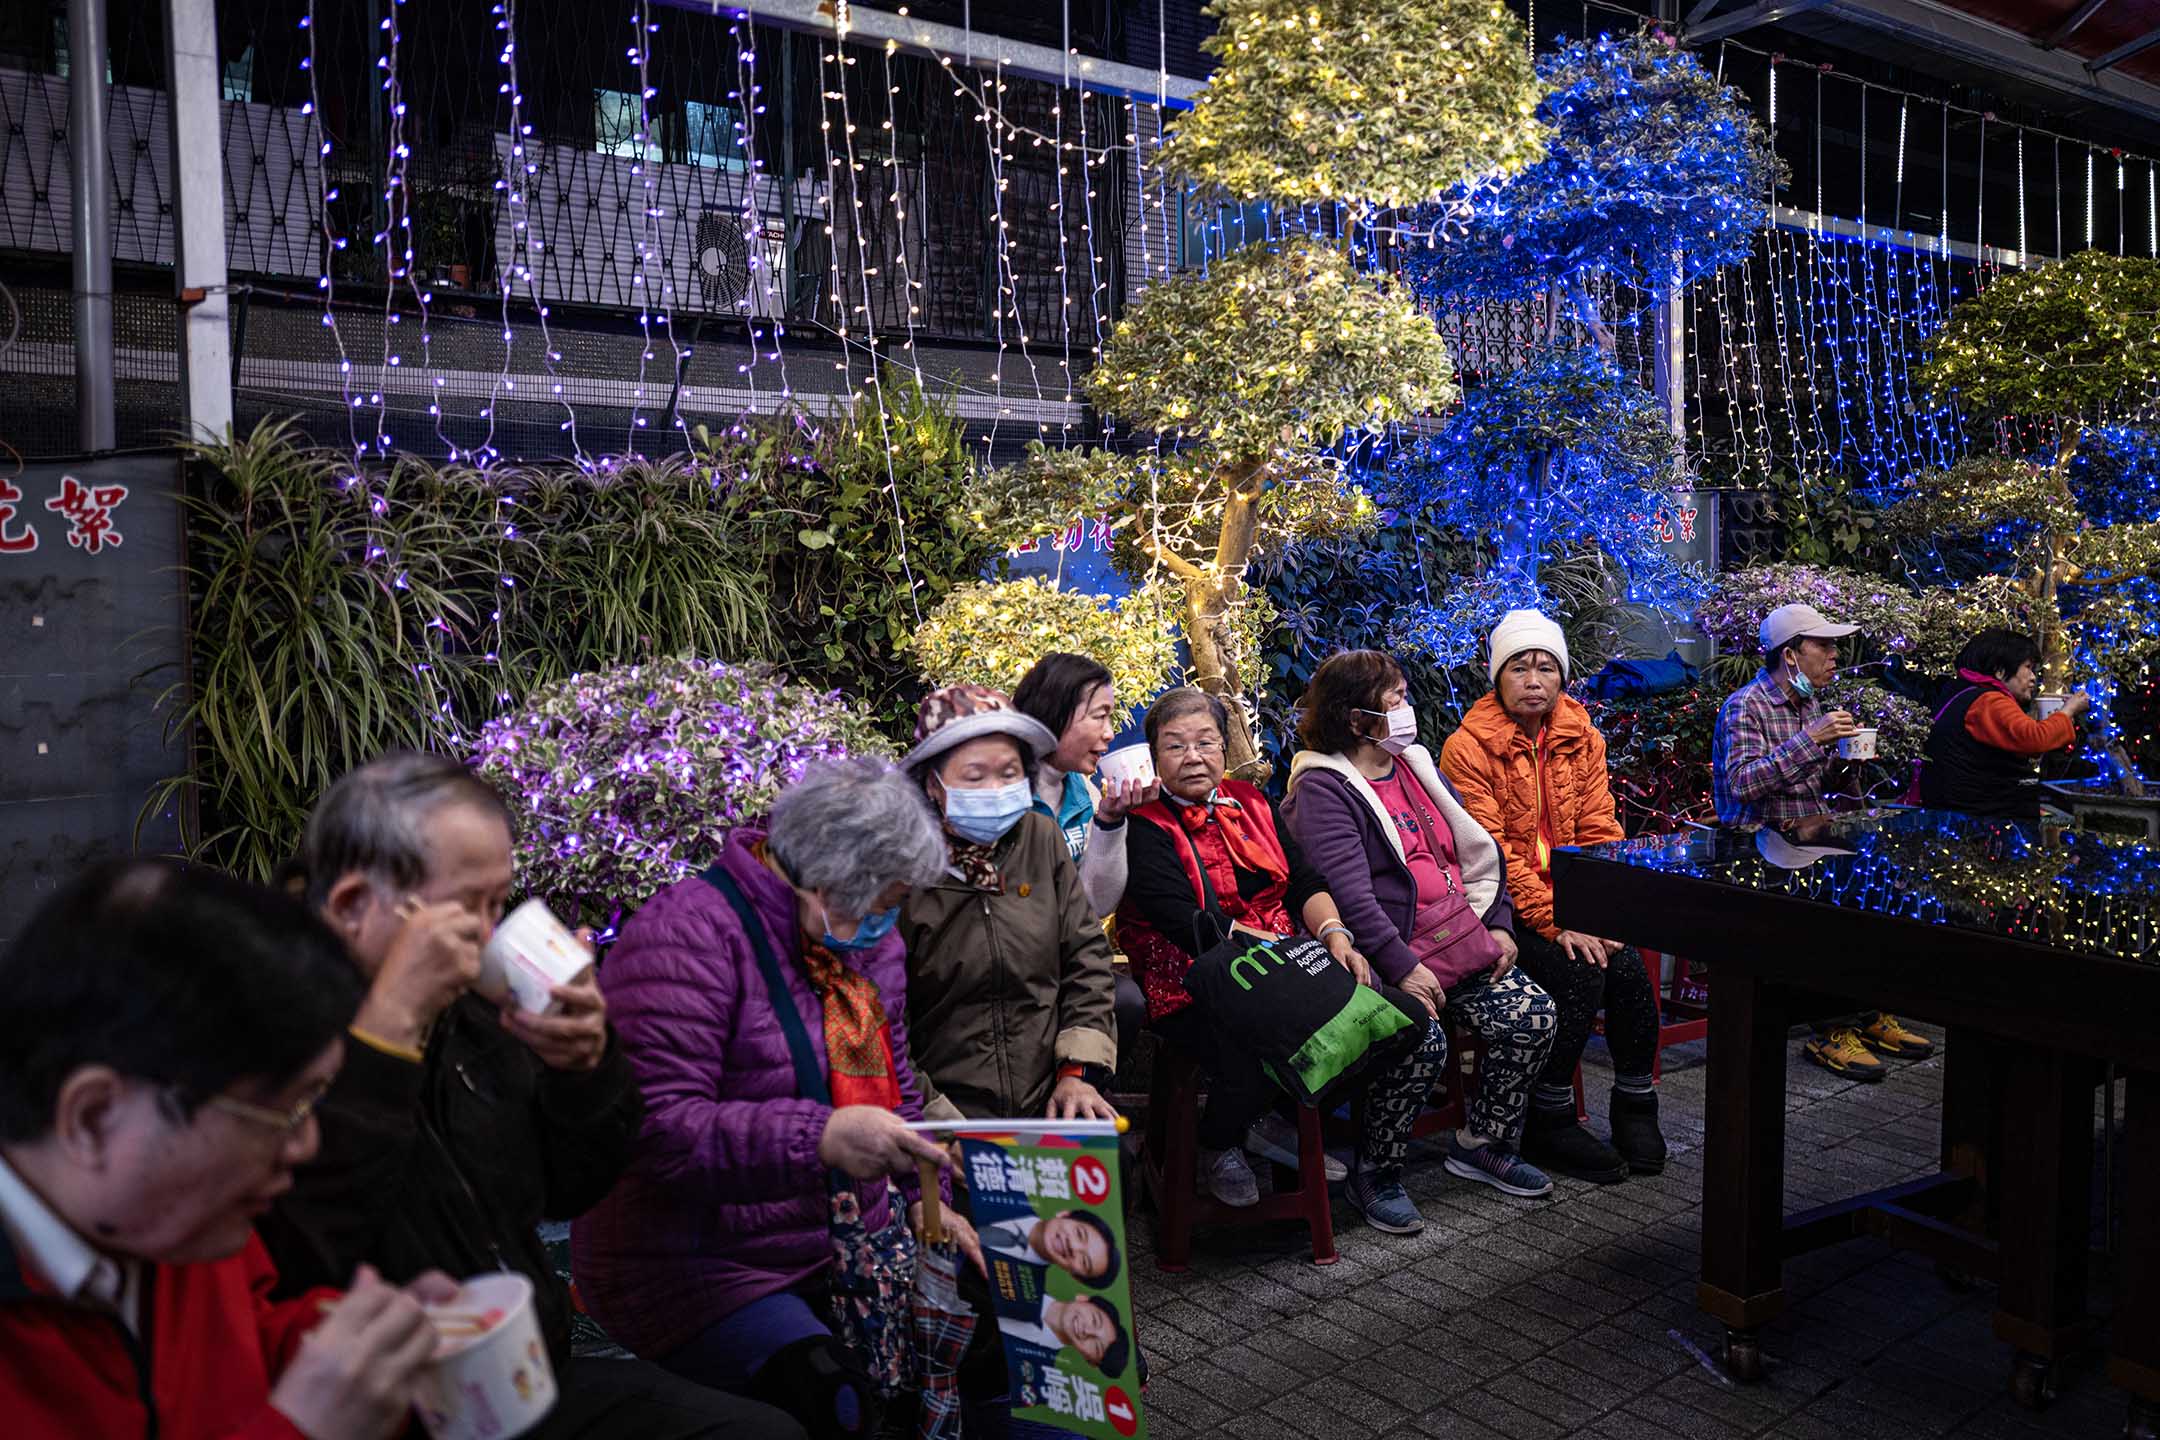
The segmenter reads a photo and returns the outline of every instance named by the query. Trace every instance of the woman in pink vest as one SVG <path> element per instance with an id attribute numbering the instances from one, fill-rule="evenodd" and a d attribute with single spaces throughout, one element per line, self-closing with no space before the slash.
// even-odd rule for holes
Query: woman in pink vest
<path id="1" fill-rule="evenodd" d="M 1320 879 L 1253 785 L 1223 778 L 1227 711 L 1220 697 L 1181 688 L 1163 695 L 1150 710 L 1144 726 L 1164 797 L 1133 809 L 1128 848 L 1128 883 L 1118 913 L 1117 935 L 1146 996 L 1151 1028 L 1198 1062 L 1211 1081 L 1199 1131 L 1204 1179 L 1215 1198 L 1234 1207 L 1258 1203 L 1258 1187 L 1244 1150 L 1293 1168 L 1298 1161 L 1294 1128 L 1273 1111 L 1283 1096 L 1250 1053 L 1222 1034 L 1183 984 L 1192 962 L 1239 928 L 1275 939 L 1303 932 L 1318 940 L 1365 985 L 1375 978 Z M 1360 1082 L 1366 1086 L 1365 1125 L 1353 1169 L 1328 1159 L 1329 1178 L 1349 1178 L 1349 1196 L 1377 1229 L 1416 1234 L 1424 1223 L 1401 1180 L 1410 1130 L 1445 1065 L 1445 1036 L 1429 1008 L 1397 989 L 1380 990 L 1413 1024 L 1370 1054 Z"/>

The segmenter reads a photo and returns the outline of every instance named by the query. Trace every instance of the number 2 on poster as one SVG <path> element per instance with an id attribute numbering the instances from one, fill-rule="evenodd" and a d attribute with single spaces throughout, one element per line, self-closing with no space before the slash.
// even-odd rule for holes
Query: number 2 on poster
<path id="1" fill-rule="evenodd" d="M 1110 1196 L 1110 1177 L 1104 1163 L 1092 1156 L 1081 1156 L 1073 1161 L 1070 1170 L 1072 1190 L 1075 1197 L 1091 1205 L 1101 1205 Z"/>

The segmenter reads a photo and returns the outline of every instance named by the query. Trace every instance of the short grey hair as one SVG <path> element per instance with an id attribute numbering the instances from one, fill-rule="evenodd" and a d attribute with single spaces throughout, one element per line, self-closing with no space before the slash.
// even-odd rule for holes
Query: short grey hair
<path id="1" fill-rule="evenodd" d="M 340 878 L 357 871 L 390 888 L 409 889 L 425 881 L 428 866 L 427 823 L 434 814 L 453 805 L 468 805 L 498 817 L 511 829 L 511 816 L 500 794 L 455 759 L 412 752 L 393 752 L 345 774 L 327 790 L 306 825 L 298 867 L 309 906 L 320 910 Z"/>
<path id="2" fill-rule="evenodd" d="M 874 759 L 858 759 L 814 767 L 778 797 L 771 813 L 767 841 L 770 853 L 797 888 L 824 893 L 837 910 L 858 917 L 871 913 L 880 894 L 896 882 L 918 887 L 936 881 L 949 865 L 946 841 L 920 787 L 901 771 Z"/>

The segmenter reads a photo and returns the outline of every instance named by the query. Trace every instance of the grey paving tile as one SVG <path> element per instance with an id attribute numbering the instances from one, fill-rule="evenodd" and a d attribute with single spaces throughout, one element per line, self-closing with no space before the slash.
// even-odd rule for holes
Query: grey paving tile
<path id="1" fill-rule="evenodd" d="M 1607 1404 L 1588 1401 L 1565 1389 L 1559 1388 L 1532 1376 L 1526 1367 L 1490 1380 L 1483 1389 L 1490 1394 L 1562 1426 L 1562 1433 L 1574 1433 L 1613 1406 Z"/>
<path id="2" fill-rule="evenodd" d="M 1511 1440 L 1557 1440 L 1569 1432 L 1570 1427 L 1486 1389 L 1476 1389 L 1464 1393 L 1453 1400 L 1452 1404 L 1455 1409 Z"/>
<path id="3" fill-rule="evenodd" d="M 1504 1436 L 1472 1417 L 1450 1406 L 1436 1409 L 1418 1416 L 1415 1423 L 1419 1431 L 1438 1440 L 1507 1440 Z"/>

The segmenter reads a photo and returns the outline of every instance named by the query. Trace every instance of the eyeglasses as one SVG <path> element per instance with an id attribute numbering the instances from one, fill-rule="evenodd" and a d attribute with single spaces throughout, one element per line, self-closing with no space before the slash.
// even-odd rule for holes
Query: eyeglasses
<path id="1" fill-rule="evenodd" d="M 302 1129 L 313 1114 L 323 1095 L 321 1090 L 301 1100 L 289 1110 L 282 1110 L 257 1104 L 224 1094 L 212 1095 L 206 1105 L 275 1133 L 283 1140 L 288 1140 Z"/>
<path id="2" fill-rule="evenodd" d="M 1174 743 L 1161 746 L 1162 755 L 1167 759 L 1179 760 L 1189 754 L 1204 757 L 1214 756 L 1223 752 L 1225 744 L 1219 739 L 1200 740 L 1191 744 Z"/>

